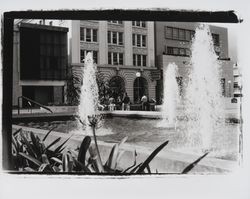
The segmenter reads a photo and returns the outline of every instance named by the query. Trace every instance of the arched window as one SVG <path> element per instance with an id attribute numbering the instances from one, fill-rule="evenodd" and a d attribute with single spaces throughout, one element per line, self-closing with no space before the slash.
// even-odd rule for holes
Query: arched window
<path id="1" fill-rule="evenodd" d="M 110 92 L 111 92 L 110 95 L 114 95 L 112 96 L 116 99 L 118 96 L 123 97 L 123 95 L 125 92 L 125 84 L 124 80 L 120 77 L 119 76 L 115 76 L 111 78 L 109 82 Z"/>
<path id="2" fill-rule="evenodd" d="M 146 79 L 142 77 L 137 77 L 134 82 L 134 102 L 136 103 L 140 103 L 140 101 L 143 95 L 149 96 L 148 95 L 148 83 Z"/>

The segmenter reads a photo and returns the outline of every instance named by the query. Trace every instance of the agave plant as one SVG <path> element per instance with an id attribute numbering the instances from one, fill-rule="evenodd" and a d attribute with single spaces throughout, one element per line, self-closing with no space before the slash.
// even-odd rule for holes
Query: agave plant
<path id="1" fill-rule="evenodd" d="M 58 138 L 53 141 L 47 146 L 45 146 L 45 141 L 48 136 L 54 128 L 52 128 L 42 139 L 40 138 L 32 132 L 25 134 L 23 133 L 22 129 L 18 129 L 17 131 L 13 133 L 12 138 L 12 151 L 14 162 L 15 168 L 22 171 L 43 171 L 52 172 L 60 170 L 58 167 L 62 162 L 62 153 L 65 148 L 65 145 L 70 138 L 70 137 L 60 144 L 59 146 L 55 147 L 55 146 L 62 138 Z"/>

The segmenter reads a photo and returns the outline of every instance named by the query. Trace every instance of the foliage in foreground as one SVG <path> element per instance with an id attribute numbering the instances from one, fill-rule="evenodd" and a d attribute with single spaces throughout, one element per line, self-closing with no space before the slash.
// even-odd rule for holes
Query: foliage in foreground
<path id="1" fill-rule="evenodd" d="M 101 157 L 98 147 L 95 132 L 96 125 L 99 120 L 95 117 L 90 117 L 89 119 L 93 132 L 94 144 L 91 145 L 91 136 L 85 136 L 79 148 L 80 149 L 73 150 L 67 149 L 65 145 L 69 141 L 70 137 L 58 145 L 61 139 L 59 137 L 46 146 L 44 142 L 52 131 L 52 128 L 42 139 L 30 131 L 27 135 L 20 129 L 13 133 L 12 138 L 12 150 L 15 169 L 20 171 L 43 172 L 70 172 L 93 173 L 97 173 L 124 174 L 128 173 L 132 174 L 145 173 L 152 173 L 150 167 L 150 163 L 163 148 L 167 145 L 169 141 L 166 141 L 159 146 L 148 156 L 144 162 L 137 163 L 136 158 L 137 154 L 134 150 L 134 161 L 132 165 L 126 168 L 120 168 L 119 163 L 122 157 L 124 151 L 121 150 L 121 146 L 128 139 L 126 137 L 113 146 L 107 159 L 104 163 Z M 186 174 L 196 166 L 208 153 L 205 154 L 189 165 L 180 173 Z"/>

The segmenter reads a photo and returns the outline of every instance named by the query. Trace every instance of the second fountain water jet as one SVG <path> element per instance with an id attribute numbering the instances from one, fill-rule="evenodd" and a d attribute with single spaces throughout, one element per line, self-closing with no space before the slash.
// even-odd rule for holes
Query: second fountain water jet
<path id="1" fill-rule="evenodd" d="M 162 115 L 162 119 L 159 124 L 159 127 L 174 128 L 176 129 L 177 118 L 177 105 L 179 101 L 179 91 L 178 84 L 176 79 L 177 69 L 177 65 L 174 63 L 170 63 L 166 66 L 164 66 L 163 71 L 163 82 L 164 80 L 163 87 L 163 100 L 161 113 Z"/>

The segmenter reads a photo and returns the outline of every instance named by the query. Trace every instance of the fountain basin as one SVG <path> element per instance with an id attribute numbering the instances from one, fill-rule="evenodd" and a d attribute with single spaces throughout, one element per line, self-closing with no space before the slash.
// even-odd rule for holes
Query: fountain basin
<path id="1" fill-rule="evenodd" d="M 157 168 L 158 173 L 173 174 L 179 174 L 185 167 L 198 158 L 202 154 L 190 154 L 182 152 L 175 152 L 168 149 L 166 146 L 156 157 L 150 164 L 151 170 L 154 174 Z M 228 173 L 234 171 L 238 165 L 236 161 L 223 160 L 214 158 L 208 156 L 204 159 L 192 170 L 191 170 L 190 174 L 207 174 Z M 138 154 L 137 159 L 137 163 L 144 161 L 152 151 L 152 149 L 144 146 L 136 146 L 132 144 L 125 144 L 120 148 L 125 151 L 118 166 L 125 168 L 131 166 L 133 163 L 133 155 L 135 148 Z M 102 158 L 104 160 L 106 160 L 114 144 L 102 141 L 98 141 Z M 24 133 L 30 131 L 34 132 L 37 136 L 43 137 L 47 132 L 47 130 L 40 129 L 20 126 L 18 125 L 12 125 L 12 129 L 15 130 L 22 128 Z M 73 136 L 69 141 L 67 145 L 69 148 L 73 149 L 77 148 L 80 144 L 84 136 L 79 134 Z M 62 141 L 68 138 L 68 134 L 52 131 L 45 142 L 50 143 L 57 138 L 61 136 Z"/>

